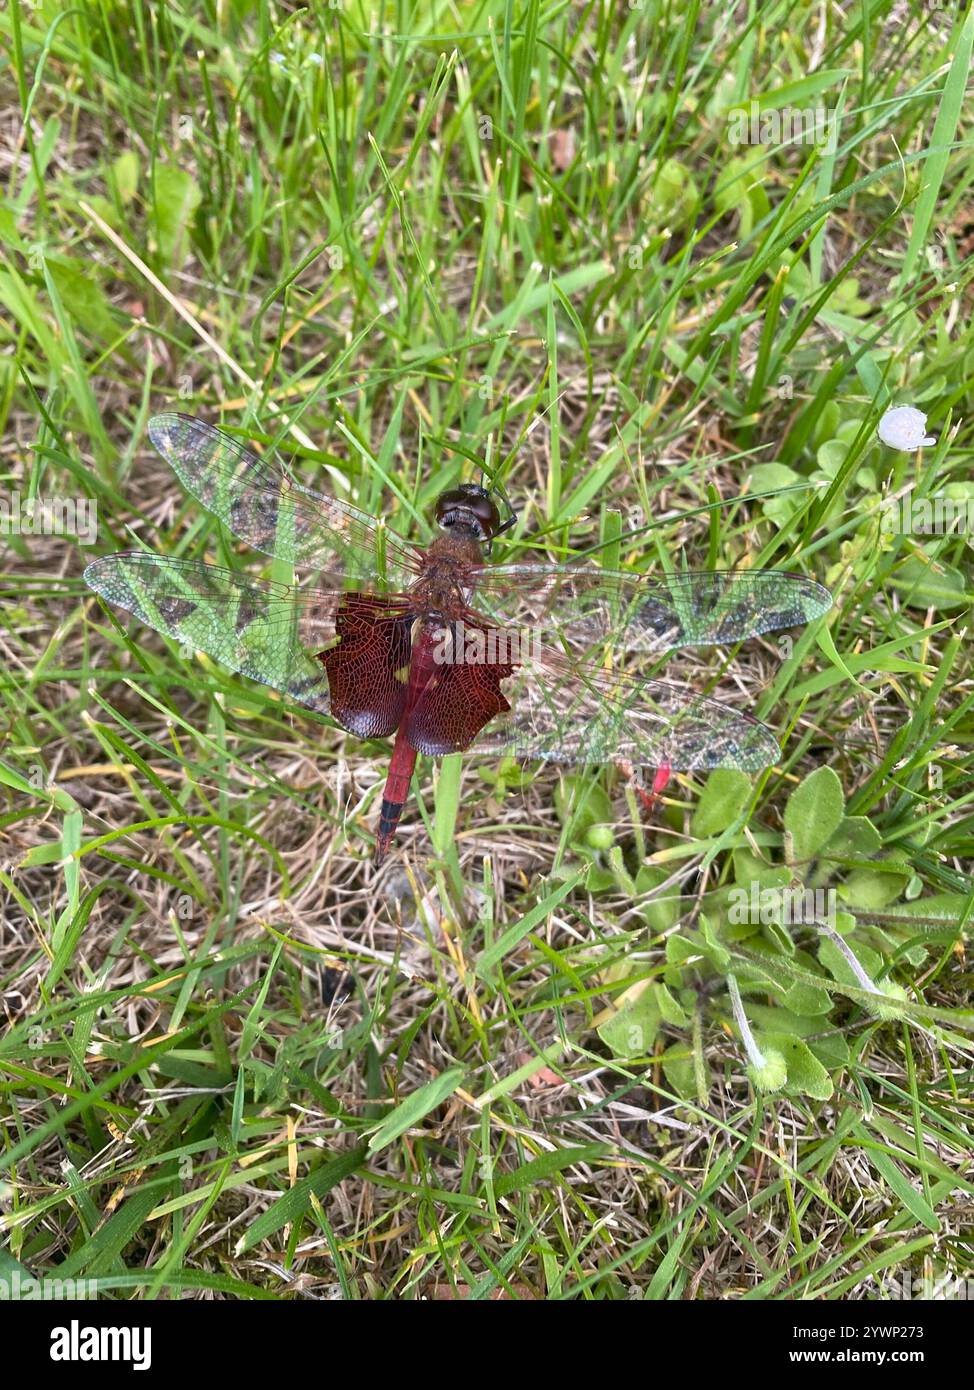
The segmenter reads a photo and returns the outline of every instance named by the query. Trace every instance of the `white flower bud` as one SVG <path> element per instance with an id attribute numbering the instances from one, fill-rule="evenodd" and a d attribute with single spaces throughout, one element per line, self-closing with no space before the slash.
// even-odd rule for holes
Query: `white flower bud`
<path id="1" fill-rule="evenodd" d="M 899 406 L 886 411 L 879 422 L 878 434 L 881 441 L 891 447 L 908 452 L 914 452 L 923 446 L 930 446 L 936 444 L 936 437 L 925 435 L 926 425 L 926 414 L 913 406 Z"/>

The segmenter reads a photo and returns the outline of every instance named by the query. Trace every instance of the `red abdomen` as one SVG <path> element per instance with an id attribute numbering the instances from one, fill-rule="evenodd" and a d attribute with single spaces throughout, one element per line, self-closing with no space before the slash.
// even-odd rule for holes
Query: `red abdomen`
<path id="1" fill-rule="evenodd" d="M 384 791 L 374 858 L 375 866 L 381 864 L 397 828 L 405 802 L 408 798 L 410 782 L 418 752 L 409 744 L 406 732 L 410 714 L 437 668 L 434 659 L 434 630 L 428 622 L 424 621 L 413 643 L 410 662 L 404 709 L 396 737 Z"/>

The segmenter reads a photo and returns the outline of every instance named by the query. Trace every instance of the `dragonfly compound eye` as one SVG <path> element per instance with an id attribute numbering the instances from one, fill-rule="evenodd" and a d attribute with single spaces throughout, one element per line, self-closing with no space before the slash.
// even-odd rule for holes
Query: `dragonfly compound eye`
<path id="1" fill-rule="evenodd" d="M 474 484 L 463 484 L 442 494 L 437 501 L 435 513 L 437 522 L 443 527 L 448 529 L 458 524 L 468 528 L 484 539 L 488 539 L 496 533 L 500 524 L 498 509 L 484 488 Z"/>

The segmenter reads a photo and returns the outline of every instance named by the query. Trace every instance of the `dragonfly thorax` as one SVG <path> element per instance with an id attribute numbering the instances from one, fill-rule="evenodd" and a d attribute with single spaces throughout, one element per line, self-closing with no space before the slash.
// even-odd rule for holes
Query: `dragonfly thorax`
<path id="1" fill-rule="evenodd" d="M 425 614 L 449 620 L 460 617 L 464 611 L 471 586 L 471 570 L 482 565 L 481 543 L 474 536 L 454 530 L 434 539 L 426 551 L 421 573 L 413 590 L 414 599 Z"/>

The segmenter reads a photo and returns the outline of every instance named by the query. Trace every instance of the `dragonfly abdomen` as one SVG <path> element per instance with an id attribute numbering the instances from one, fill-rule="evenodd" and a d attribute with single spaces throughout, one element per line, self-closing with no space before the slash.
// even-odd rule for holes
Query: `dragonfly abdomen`
<path id="1" fill-rule="evenodd" d="M 406 732 L 410 714 L 436 671 L 435 651 L 440 627 L 439 620 L 428 618 L 421 623 L 413 641 L 403 714 L 394 745 L 384 791 L 373 863 L 377 866 L 381 864 L 393 839 L 409 794 L 409 787 L 418 752 L 410 743 Z"/>

